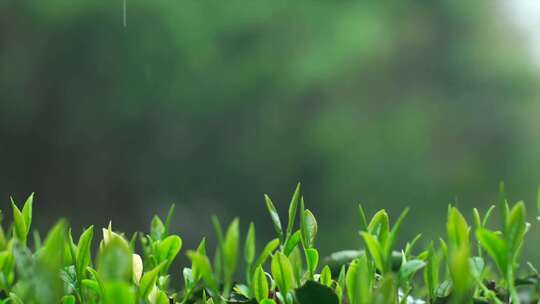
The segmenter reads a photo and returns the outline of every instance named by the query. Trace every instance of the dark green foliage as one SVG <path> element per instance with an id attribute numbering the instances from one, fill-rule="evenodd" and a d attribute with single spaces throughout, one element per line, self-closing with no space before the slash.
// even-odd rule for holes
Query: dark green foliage
<path id="1" fill-rule="evenodd" d="M 299 304 L 339 304 L 339 300 L 337 296 L 334 291 L 330 288 L 313 281 L 309 280 L 303 286 L 295 290 L 297 300 Z"/>

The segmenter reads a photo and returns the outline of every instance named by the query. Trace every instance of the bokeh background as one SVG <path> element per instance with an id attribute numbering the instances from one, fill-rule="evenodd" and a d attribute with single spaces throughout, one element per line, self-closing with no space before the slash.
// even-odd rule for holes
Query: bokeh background
<path id="1" fill-rule="evenodd" d="M 268 193 L 284 214 L 295 184 L 301 180 L 307 205 L 319 217 L 321 254 L 344 248 L 360 248 L 356 204 L 362 202 L 370 213 L 385 207 L 395 216 L 406 206 L 413 208 L 403 234 L 407 239 L 422 230 L 426 242 L 443 234 L 446 206 L 454 201 L 468 212 L 474 207 L 485 209 L 495 200 L 498 181 L 505 180 L 511 200 L 525 199 L 531 219 L 536 215 L 535 198 L 540 179 L 540 61 L 537 51 L 539 23 L 526 23 L 540 15 L 540 7 L 527 0 L 505 1 L 207 1 L 127 0 L 127 23 L 124 27 L 122 1 L 36 1 L 2 0 L 0 6 L 0 207 L 8 209 L 10 194 L 20 201 L 31 192 L 36 192 L 36 228 L 46 229 L 58 218 L 65 215 L 75 227 L 107 224 L 110 219 L 118 230 L 147 230 L 153 213 L 164 215 L 172 202 L 178 206 L 172 229 L 183 237 L 186 247 L 193 247 L 203 235 L 211 234 L 210 216 L 217 213 L 224 223 L 239 214 L 244 231 L 249 221 L 257 221 L 259 243 L 273 237 L 272 226 L 263 203 L 263 193 Z M 530 236 L 526 256 L 537 260 L 540 237 Z"/>

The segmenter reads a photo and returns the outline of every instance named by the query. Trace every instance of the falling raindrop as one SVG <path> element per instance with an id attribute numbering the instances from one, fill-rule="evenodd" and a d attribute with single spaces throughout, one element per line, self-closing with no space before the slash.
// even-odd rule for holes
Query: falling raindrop
<path id="1" fill-rule="evenodd" d="M 127 27 L 127 0 L 123 0 L 123 26 L 126 27 Z"/>

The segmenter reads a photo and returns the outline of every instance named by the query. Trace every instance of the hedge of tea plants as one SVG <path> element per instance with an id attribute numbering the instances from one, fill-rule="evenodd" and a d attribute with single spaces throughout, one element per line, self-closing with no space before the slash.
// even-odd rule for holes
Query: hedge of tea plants
<path id="1" fill-rule="evenodd" d="M 318 227 L 314 213 L 305 207 L 299 184 L 292 196 L 286 218 L 280 216 L 269 196 L 263 197 L 277 236 L 257 249 L 255 224 L 251 222 L 245 235 L 240 232 L 238 219 L 223 227 L 215 215 L 212 219 L 217 241 L 216 248 L 210 251 L 203 237 L 196 249 L 183 251 L 192 262 L 182 269 L 183 278 L 173 278 L 170 274 L 173 262 L 182 251 L 182 238 L 168 229 L 174 217 L 174 204 L 164 220 L 158 216 L 153 217 L 149 232 L 128 234 L 115 231 L 112 225 L 100 229 L 90 226 L 79 234 L 71 230 L 66 220 L 60 220 L 47 234 L 42 242 L 39 232 L 32 230 L 33 194 L 21 205 L 12 200 L 12 222 L 0 227 L 0 303 L 29 303 L 140 304 L 200 303 L 301 304 L 496 303 L 539 303 L 539 274 L 533 264 L 519 260 L 529 225 L 524 202 L 509 204 L 501 184 L 497 205 L 485 211 L 474 209 L 469 214 L 471 222 L 455 206 L 449 206 L 446 227 L 447 234 L 437 240 L 423 240 L 420 235 L 410 240 L 401 240 L 399 233 L 409 214 L 406 209 L 392 222 L 385 209 L 369 216 L 358 206 L 359 227 L 351 227 L 351 233 L 357 233 L 363 244 L 361 248 L 336 252 L 327 257 L 320 257 L 315 243 Z"/>

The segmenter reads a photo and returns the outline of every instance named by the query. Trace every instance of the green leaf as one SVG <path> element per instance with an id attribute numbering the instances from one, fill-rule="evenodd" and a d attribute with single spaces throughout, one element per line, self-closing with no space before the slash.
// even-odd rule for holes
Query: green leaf
<path id="1" fill-rule="evenodd" d="M 402 282 L 406 282 L 410 280 L 414 274 L 425 266 L 427 264 L 423 261 L 419 260 L 415 259 L 416 260 L 410 260 L 406 262 L 400 267 L 399 274 L 400 279 Z"/>
<path id="2" fill-rule="evenodd" d="M 135 248 L 138 235 L 139 235 L 138 232 L 134 232 L 129 240 L 129 246 L 132 251 L 135 251 Z"/>
<path id="3" fill-rule="evenodd" d="M 120 304 L 118 303 L 127 304 L 136 304 L 136 299 L 135 292 L 132 287 L 132 286 L 125 282 L 119 281 L 112 281 L 104 284 L 104 294 L 103 299 L 104 304 Z"/>
<path id="4" fill-rule="evenodd" d="M 472 299 L 472 294 L 471 289 L 473 281 L 472 279 L 469 261 L 470 254 L 467 246 L 461 245 L 463 246 L 453 249 L 449 258 L 449 268 L 452 281 L 453 290 L 451 299 L 453 303 L 470 303 Z"/>
<path id="5" fill-rule="evenodd" d="M 72 234 L 71 228 L 68 228 L 67 237 L 67 242 L 65 258 L 67 264 L 74 264 L 76 263 L 77 251 L 77 246 L 74 241 Z"/>
<path id="6" fill-rule="evenodd" d="M 64 290 L 65 294 L 73 294 L 77 291 L 78 287 L 78 282 L 76 274 L 75 266 L 71 265 L 71 266 L 64 267 L 60 272 L 60 276 L 61 278 L 64 283 Z"/>
<path id="7" fill-rule="evenodd" d="M 67 295 L 62 298 L 62 304 L 76 304 L 76 298 L 72 295 Z"/>
<path id="8" fill-rule="evenodd" d="M 283 240 L 283 231 L 279 215 L 274 205 L 269 196 L 265 194 L 264 196 L 266 205 L 267 208 L 274 226 L 274 228 L 280 240 Z"/>
<path id="9" fill-rule="evenodd" d="M 260 303 L 264 299 L 268 298 L 269 290 L 267 279 L 265 274 L 261 266 L 259 266 L 255 271 L 252 280 L 252 288 L 251 288 L 256 300 Z"/>
<path id="10" fill-rule="evenodd" d="M 319 256 L 318 251 L 314 248 L 309 248 L 305 250 L 306 259 L 307 267 L 308 265 L 308 270 L 310 274 L 314 274 L 316 271 L 318 264 L 319 260 Z"/>
<path id="11" fill-rule="evenodd" d="M 223 267 L 225 276 L 225 278 L 231 278 L 235 271 L 237 266 L 238 255 L 239 247 L 239 221 L 236 217 L 229 226 L 225 235 L 223 246 L 223 253 L 224 263 Z"/>
<path id="12" fill-rule="evenodd" d="M 491 205 L 486 212 L 483 219 L 482 224 L 483 227 L 486 227 L 492 214 L 495 207 L 494 205 Z"/>
<path id="13" fill-rule="evenodd" d="M 294 223 L 296 215 L 298 209 L 298 205 L 300 196 L 300 191 L 301 185 L 299 182 L 294 192 L 289 205 L 288 216 L 287 236 L 287 239 L 291 234 L 294 227 Z"/>
<path id="14" fill-rule="evenodd" d="M 348 269 L 346 275 L 346 286 L 348 299 L 350 304 L 360 304 L 361 293 L 360 288 L 361 278 L 359 268 L 359 264 L 358 266 L 359 261 L 357 260 L 353 260 Z"/>
<path id="15" fill-rule="evenodd" d="M 308 280 L 303 286 L 295 290 L 296 297 L 299 304 L 339 304 L 339 300 L 337 296 L 332 289 L 327 286 Z"/>
<path id="16" fill-rule="evenodd" d="M 247 285 L 241 284 L 236 284 L 233 289 L 235 293 L 247 299 L 249 299 L 253 298 L 251 289 Z M 247 302 L 250 303 L 255 304 L 255 301 L 251 301 Z M 230 298 L 236 298 L 236 296 L 234 293 L 233 296 Z M 249 281 L 251 282 L 251 277 Z"/>
<path id="17" fill-rule="evenodd" d="M 99 273 L 91 267 L 87 267 L 87 271 L 90 272 L 94 280 L 93 281 L 97 282 L 97 283 L 99 287 L 99 293 L 102 294 L 103 294 L 105 287 L 104 288 L 104 283 Z"/>
<path id="18" fill-rule="evenodd" d="M 64 250 L 64 246 L 66 238 L 66 229 L 67 225 L 65 221 L 61 220 L 51 229 L 47 236 L 41 251 L 36 254 L 35 267 L 35 271 L 32 275 L 31 280 L 33 281 L 32 288 L 32 294 L 34 299 L 43 304 L 55 304 L 62 300 L 63 292 L 63 283 L 60 276 L 60 271 L 63 265 Z M 28 303 L 33 301 L 24 301 Z"/>
<path id="19" fill-rule="evenodd" d="M 293 268 L 293 272 L 296 280 L 297 282 L 301 282 L 304 274 L 305 269 L 304 271 L 303 258 L 302 253 L 299 247 L 295 247 L 295 248 L 288 257 L 290 261 Z M 309 279 L 313 279 L 312 278 L 311 274 Z M 305 256 L 305 251 L 304 253 L 304 258 Z"/>
<path id="20" fill-rule="evenodd" d="M 482 228 L 482 222 L 480 214 L 477 208 L 473 208 L 473 214 L 474 224 L 477 229 Z"/>
<path id="21" fill-rule="evenodd" d="M 162 268 L 166 265 L 166 261 L 164 261 L 151 270 L 145 273 L 144 274 L 141 279 L 140 284 L 139 292 L 142 299 L 147 299 L 150 294 L 150 293 L 156 284 L 158 276 Z"/>
<path id="22" fill-rule="evenodd" d="M 344 264 L 340 269 L 337 281 L 336 292 L 337 293 L 339 298 L 340 298 L 340 302 L 342 302 L 343 291 L 345 290 L 346 286 L 346 268 Z"/>
<path id="23" fill-rule="evenodd" d="M 107 281 L 110 280 L 131 281 L 132 277 L 132 254 L 127 242 L 117 235 L 113 235 L 103 247 L 98 257 L 98 272 L 103 280 Z"/>
<path id="24" fill-rule="evenodd" d="M 512 256 L 512 257 L 516 256 L 525 236 L 527 223 L 526 222 L 526 215 L 525 206 L 522 201 L 516 204 L 511 210 L 508 216 L 506 226 L 506 233 L 505 235 L 507 244 L 507 248 Z"/>
<path id="25" fill-rule="evenodd" d="M 499 235 L 494 232 L 490 231 L 486 229 L 478 229 L 476 233 L 477 238 L 481 245 L 486 251 L 494 261 L 499 270 L 506 276 L 508 269 L 508 256 L 507 247 L 505 242 Z"/>
<path id="26" fill-rule="evenodd" d="M 9 295 L 9 300 L 15 304 L 24 304 L 24 303 L 20 297 L 16 294 L 12 292 Z M 10 303 L 9 301 L 6 301 L 5 304 Z"/>
<path id="27" fill-rule="evenodd" d="M 392 252 L 403 222 L 409 211 L 409 208 L 406 208 L 400 215 L 398 219 L 394 224 L 392 229 L 389 234 L 388 240 L 385 243 L 381 242 L 381 243 L 383 247 L 385 258 L 389 264 L 390 261 Z"/>
<path id="28" fill-rule="evenodd" d="M 320 283 L 328 287 L 330 287 L 332 284 L 332 274 L 329 266 L 327 265 L 325 265 L 322 270 L 320 274 L 320 278 L 319 279 Z"/>
<path id="29" fill-rule="evenodd" d="M 169 235 L 170 230 L 170 226 L 174 212 L 175 208 L 175 204 L 173 202 L 170 207 L 166 218 L 165 225 L 165 230 L 164 235 L 167 236 Z"/>
<path id="30" fill-rule="evenodd" d="M 188 251 L 187 254 L 192 261 L 192 265 L 193 277 L 197 279 L 198 278 L 202 278 L 208 285 L 212 290 L 217 290 L 217 283 L 214 278 L 212 271 L 212 267 L 210 262 L 207 256 L 194 251 Z"/>
<path id="31" fill-rule="evenodd" d="M 27 235 L 30 230 L 31 224 L 32 223 L 33 203 L 34 193 L 31 193 L 30 195 L 25 202 L 22 211 L 22 213 L 24 217 L 26 228 L 27 229 L 26 233 Z"/>
<path id="32" fill-rule="evenodd" d="M 276 283 L 283 295 L 286 295 L 288 292 L 296 287 L 296 283 L 293 271 L 292 266 L 288 258 L 282 252 L 278 252 L 273 256 L 271 265 L 272 275 Z"/>
<path id="33" fill-rule="evenodd" d="M 166 228 L 161 219 L 156 215 L 152 218 L 150 233 L 151 237 L 155 240 L 161 240 L 165 235 Z"/>
<path id="34" fill-rule="evenodd" d="M 275 249 L 277 249 L 280 243 L 279 239 L 273 239 L 266 244 L 263 250 L 257 259 L 253 266 L 255 270 L 258 266 L 262 266 Z"/>
<path id="35" fill-rule="evenodd" d="M 206 238 L 203 238 L 199 244 L 196 250 L 196 252 L 202 255 L 206 255 Z"/>
<path id="36" fill-rule="evenodd" d="M 94 280 L 88 279 L 83 279 L 81 282 L 82 285 L 87 288 L 99 294 L 101 293 L 101 289 L 98 282 Z"/>
<path id="37" fill-rule="evenodd" d="M 80 237 L 77 247 L 76 267 L 77 271 L 77 277 L 81 280 L 85 278 L 86 268 L 90 264 L 91 258 L 91 245 L 93 237 L 93 226 L 91 226 L 83 232 Z"/>
<path id="38" fill-rule="evenodd" d="M 297 230 L 296 232 L 292 234 L 292 236 L 288 239 L 283 248 L 283 253 L 288 256 L 289 256 L 296 247 L 302 241 L 302 237 L 301 230 Z"/>
<path id="39" fill-rule="evenodd" d="M 162 268 L 162 272 L 166 272 L 169 268 L 180 251 L 182 246 L 182 240 L 179 236 L 175 235 L 170 235 L 163 239 L 157 246 L 156 254 L 158 263 L 165 261 L 166 262 L 164 267 Z"/>
<path id="40" fill-rule="evenodd" d="M 368 227 L 367 218 L 363 208 L 361 204 L 359 204 L 358 207 L 360 223 L 360 231 L 368 231 Z"/>
<path id="41" fill-rule="evenodd" d="M 471 257 L 469 260 L 470 270 L 471 268 L 471 274 L 480 279 L 480 277 L 482 273 L 485 268 L 485 261 L 480 257 Z"/>
<path id="42" fill-rule="evenodd" d="M 223 253 L 224 249 L 224 237 L 222 227 L 218 217 L 216 215 L 212 215 L 211 219 L 215 234 L 216 234 L 217 242 L 218 244 L 214 255 L 214 259 L 215 277 L 217 281 L 221 280 L 222 267 L 225 262 L 224 261 Z"/>
<path id="43" fill-rule="evenodd" d="M 63 250 L 66 233 L 66 228 L 67 224 L 64 220 L 60 220 L 49 232 L 45 240 L 42 251 L 39 252 L 38 256 L 38 260 L 41 260 L 49 262 L 54 262 L 60 264 L 62 260 L 63 256 Z"/>
<path id="44" fill-rule="evenodd" d="M 222 280 L 222 272 L 223 268 L 222 266 L 224 262 L 223 263 L 222 251 L 220 246 L 218 246 L 215 251 L 213 259 L 214 272 L 214 276 L 215 280 L 219 282 L 220 281 Z"/>
<path id="45" fill-rule="evenodd" d="M 387 212 L 384 210 L 379 210 L 373 217 L 368 226 L 367 231 L 371 234 L 376 236 L 378 240 L 380 240 L 381 244 L 385 243 L 389 232 L 389 218 Z"/>
<path id="46" fill-rule="evenodd" d="M 153 304 L 168 304 L 170 303 L 169 299 L 164 291 L 158 290 L 155 299 L 153 300 Z"/>
<path id="47" fill-rule="evenodd" d="M 368 233 L 364 232 L 360 232 L 361 235 L 370 254 L 374 261 L 376 267 L 383 273 L 387 271 L 386 262 L 383 252 L 383 248 L 377 239 L 372 235 Z"/>
<path id="48" fill-rule="evenodd" d="M 28 228 L 27 227 L 25 221 L 24 216 L 21 211 L 20 211 L 12 200 L 13 217 L 14 225 L 13 229 L 14 237 L 23 244 L 26 245 L 27 235 Z"/>
<path id="49" fill-rule="evenodd" d="M 317 222 L 314 216 L 311 211 L 306 209 L 304 212 L 303 217 L 302 225 L 301 229 L 302 233 L 302 237 L 304 244 L 305 248 L 311 248 L 313 245 L 315 238 L 317 234 L 318 227 Z"/>
<path id="50" fill-rule="evenodd" d="M 409 259 L 411 257 L 412 251 L 418 241 L 422 236 L 422 234 L 420 233 L 416 235 L 411 242 L 407 242 L 404 254 L 405 258 Z"/>
<path id="51" fill-rule="evenodd" d="M 450 207 L 449 210 L 447 225 L 447 232 L 450 246 L 454 248 L 458 248 L 464 246 L 469 247 L 469 227 L 463 215 L 459 211 L 456 207 Z"/>
<path id="52" fill-rule="evenodd" d="M 251 222 L 249 226 L 248 232 L 246 237 L 244 249 L 244 258 L 247 264 L 250 265 L 252 264 L 255 258 L 256 246 L 256 241 L 255 226 L 253 222 Z"/>
<path id="53" fill-rule="evenodd" d="M 374 275 L 372 269 L 369 265 L 366 254 L 362 254 L 359 258 L 354 260 L 350 265 L 345 277 L 345 283 L 350 304 L 371 304 L 373 296 L 372 291 L 372 287 Z M 343 283 L 339 284 L 343 286 Z"/>
<path id="54" fill-rule="evenodd" d="M 392 275 L 387 275 L 382 277 L 379 289 L 378 289 L 374 299 L 373 303 L 378 304 L 382 304 L 397 303 L 397 290 L 396 281 Z"/>
<path id="55" fill-rule="evenodd" d="M 440 262 L 439 258 L 436 253 L 434 247 L 433 242 L 431 242 L 427 251 L 426 266 L 424 272 L 424 281 L 427 288 L 430 300 L 434 301 L 436 297 L 436 291 L 439 285 L 439 272 L 440 268 L 439 264 Z"/>

